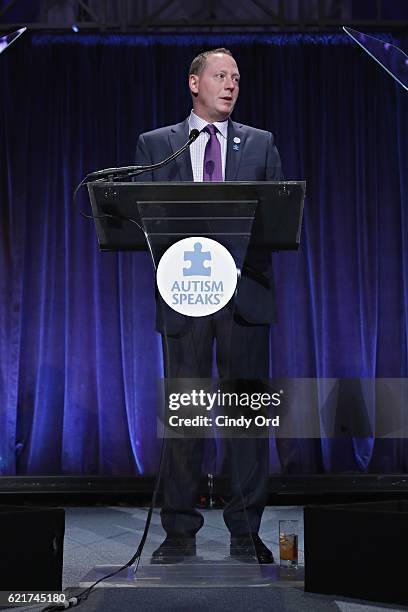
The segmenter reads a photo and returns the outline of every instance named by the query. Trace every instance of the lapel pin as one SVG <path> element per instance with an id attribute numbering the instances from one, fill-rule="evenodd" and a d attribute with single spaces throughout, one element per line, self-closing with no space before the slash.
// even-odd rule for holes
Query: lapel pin
<path id="1" fill-rule="evenodd" d="M 233 145 L 233 150 L 238 151 L 239 151 L 241 139 L 240 138 L 236 136 L 233 140 L 234 144 Z"/>

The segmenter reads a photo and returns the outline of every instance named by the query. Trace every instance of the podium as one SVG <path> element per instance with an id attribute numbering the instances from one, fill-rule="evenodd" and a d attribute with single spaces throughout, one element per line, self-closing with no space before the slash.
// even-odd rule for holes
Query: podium
<path id="1" fill-rule="evenodd" d="M 202 525 L 203 517 L 194 507 L 198 498 L 200 466 L 204 450 L 204 439 L 217 435 L 214 418 L 209 426 L 200 421 L 198 426 L 190 429 L 188 424 L 179 429 L 170 425 L 171 410 L 169 398 L 199 391 L 204 395 L 214 389 L 212 358 L 215 338 L 219 387 L 234 392 L 256 388 L 261 379 L 268 378 L 268 359 L 257 346 L 258 338 L 269 347 L 269 326 L 273 304 L 273 286 L 270 251 L 296 250 L 299 246 L 306 183 L 300 182 L 223 182 L 218 183 L 170 182 L 129 183 L 99 182 L 89 183 L 88 188 L 100 251 L 149 251 L 158 282 L 157 311 L 157 328 L 162 337 L 165 371 L 162 399 L 158 408 L 158 433 L 163 439 L 162 453 L 156 487 L 163 490 L 161 520 L 166 532 L 194 536 Z M 253 537 L 257 532 L 267 493 L 268 439 L 230 430 L 225 437 L 229 468 L 231 499 L 224 506 L 224 521 L 236 538 L 234 548 L 230 549 L 230 535 L 225 526 L 221 535 L 203 538 L 200 531 L 197 536 L 197 555 L 190 555 L 180 550 L 169 550 L 164 562 L 159 565 L 151 555 L 165 536 L 165 532 L 147 541 L 135 578 L 128 568 L 114 584 L 135 580 L 138 584 L 216 586 L 247 584 L 268 584 L 270 578 L 258 563 Z M 210 291 L 212 277 L 218 288 L 223 286 L 215 274 L 226 275 L 224 263 L 229 257 L 234 263 L 226 281 L 233 281 L 231 296 L 221 289 L 215 298 Z M 159 284 L 174 277 L 169 286 L 184 286 L 173 303 Z M 106 568 L 96 568 L 83 585 L 113 570 Z M 191 407 L 187 421 L 203 412 L 203 406 Z M 163 273 L 159 269 L 177 248 L 177 254 Z M 218 266 L 218 249 L 228 253 Z M 221 530 L 221 520 L 218 528 L 210 517 L 211 529 Z"/>
<path id="2" fill-rule="evenodd" d="M 282 182 L 225 182 L 217 183 L 171 182 L 125 183 L 93 182 L 88 184 L 88 188 L 100 251 L 136 251 L 149 249 L 148 241 L 161 234 L 163 245 L 169 245 L 179 238 L 189 235 L 221 234 L 239 232 L 245 225 L 232 225 L 239 222 L 239 214 L 247 205 L 254 222 L 250 247 L 275 251 L 297 250 L 300 243 L 301 226 L 306 183 L 302 181 L 286 181 Z M 210 219 L 217 224 L 210 229 L 207 224 Z M 137 232 L 134 221 L 144 228 Z M 169 233 L 166 241 L 164 233 Z"/>

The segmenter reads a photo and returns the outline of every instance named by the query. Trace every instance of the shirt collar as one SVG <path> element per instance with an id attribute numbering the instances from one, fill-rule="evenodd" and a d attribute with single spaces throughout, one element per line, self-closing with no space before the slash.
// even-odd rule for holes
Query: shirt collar
<path id="1" fill-rule="evenodd" d="M 188 121 L 189 125 L 189 130 L 197 129 L 201 132 L 208 124 L 208 121 L 206 121 L 201 118 L 192 110 L 189 117 Z M 213 122 L 213 124 L 218 130 L 224 138 L 227 138 L 228 130 L 228 119 L 221 122 Z"/>

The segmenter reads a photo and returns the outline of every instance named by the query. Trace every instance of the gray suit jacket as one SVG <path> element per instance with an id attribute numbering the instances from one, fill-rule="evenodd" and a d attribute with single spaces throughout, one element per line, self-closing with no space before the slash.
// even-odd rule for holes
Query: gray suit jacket
<path id="1" fill-rule="evenodd" d="M 225 181 L 274 181 L 283 180 L 280 157 L 274 142 L 273 135 L 269 132 L 244 125 L 229 120 Z M 236 311 L 244 321 L 250 324 L 268 324 L 275 320 L 275 311 L 274 288 L 270 256 L 269 252 L 248 249 L 235 303 Z M 189 134 L 188 119 L 178 124 L 157 129 L 140 135 L 137 145 L 136 158 L 136 165 L 148 165 L 158 163 L 179 149 L 188 139 Z M 137 179 L 141 181 L 193 181 L 190 153 L 188 149 L 174 161 L 162 168 L 153 172 L 146 172 Z M 158 315 L 157 328 L 162 332 L 164 327 L 162 317 L 165 316 L 167 334 L 179 334 L 188 323 L 188 319 L 172 310 L 163 303 L 162 315 Z M 233 149 L 234 137 L 240 137 L 240 146 L 238 151 Z"/>

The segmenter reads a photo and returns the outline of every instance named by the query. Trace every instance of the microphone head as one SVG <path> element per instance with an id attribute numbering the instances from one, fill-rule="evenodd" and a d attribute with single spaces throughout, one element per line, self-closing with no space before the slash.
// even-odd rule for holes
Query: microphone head
<path id="1" fill-rule="evenodd" d="M 199 135 L 199 133 L 200 133 L 198 129 L 192 129 L 189 135 L 189 140 L 191 140 L 191 142 L 195 141 Z"/>

